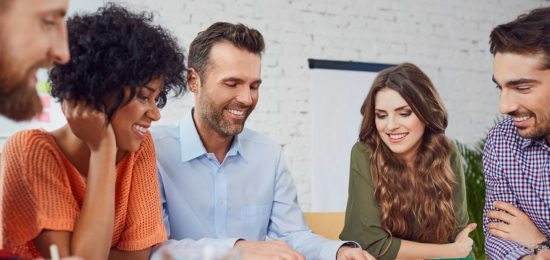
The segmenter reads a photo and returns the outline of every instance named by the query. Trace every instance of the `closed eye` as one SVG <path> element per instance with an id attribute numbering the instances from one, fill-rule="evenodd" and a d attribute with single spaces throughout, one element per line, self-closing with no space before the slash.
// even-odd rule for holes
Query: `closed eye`
<path id="1" fill-rule="evenodd" d="M 383 119 L 388 115 L 382 114 L 377 114 L 379 113 L 375 114 L 376 118 L 379 119 Z"/>
<path id="2" fill-rule="evenodd" d="M 400 113 L 401 116 L 406 117 L 410 116 L 412 113 L 412 111 L 408 111 Z"/>
<path id="3" fill-rule="evenodd" d="M 519 92 L 525 92 L 530 90 L 532 88 L 529 86 L 520 86 L 516 87 L 516 90 Z"/>

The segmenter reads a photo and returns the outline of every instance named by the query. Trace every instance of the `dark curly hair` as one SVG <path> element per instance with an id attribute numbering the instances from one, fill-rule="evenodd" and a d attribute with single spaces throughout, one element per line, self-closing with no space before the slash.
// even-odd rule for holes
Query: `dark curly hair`
<path id="1" fill-rule="evenodd" d="M 67 100 L 83 100 L 106 114 L 108 123 L 112 118 L 113 114 L 121 107 L 125 105 L 135 97 L 137 90 L 154 80 L 164 79 L 164 87 L 159 96 L 157 103 L 158 108 L 163 107 L 166 103 L 168 92 L 173 91 L 177 97 L 185 92 L 186 86 L 184 55 L 175 38 L 160 26 L 152 25 L 153 15 L 145 12 L 137 14 L 110 2 L 95 13 L 82 15 L 78 14 L 68 19 L 67 24 L 71 59 L 69 63 L 64 65 L 55 64 L 49 75 L 52 85 L 51 95 L 60 101 Z M 125 98 L 124 93 L 125 86 L 130 88 L 130 97 Z"/>

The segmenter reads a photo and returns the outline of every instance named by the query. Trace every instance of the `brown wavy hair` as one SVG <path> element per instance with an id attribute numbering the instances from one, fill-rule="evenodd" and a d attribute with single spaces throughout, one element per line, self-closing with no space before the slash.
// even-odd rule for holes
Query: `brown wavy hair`
<path id="1" fill-rule="evenodd" d="M 379 204 L 381 211 L 381 221 L 383 228 L 393 236 L 409 240 L 428 243 L 447 243 L 452 241 L 452 237 L 457 224 L 453 202 L 453 192 L 456 182 L 451 166 L 452 147 L 450 141 L 445 135 L 445 130 L 448 124 L 446 111 L 437 92 L 429 78 L 415 65 L 407 63 L 382 70 L 375 79 L 371 88 L 361 108 L 362 120 L 359 139 L 368 146 L 370 151 L 366 159 L 370 162 L 370 169 L 373 181 L 375 199 Z M 386 87 L 399 93 L 411 108 L 413 112 L 425 126 L 424 134 L 413 164 L 408 163 L 401 158 L 395 155 L 383 142 L 376 128 L 375 121 L 375 98 L 378 92 Z"/>

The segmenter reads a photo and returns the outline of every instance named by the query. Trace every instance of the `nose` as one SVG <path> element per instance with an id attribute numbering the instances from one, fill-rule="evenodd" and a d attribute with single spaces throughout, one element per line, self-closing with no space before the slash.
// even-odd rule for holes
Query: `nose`
<path id="1" fill-rule="evenodd" d="M 246 86 L 242 86 L 241 88 L 240 86 L 239 92 L 237 96 L 236 100 L 242 104 L 248 106 L 252 105 L 253 101 L 252 95 L 250 87 Z"/>
<path id="2" fill-rule="evenodd" d="M 156 104 L 152 104 L 150 109 L 147 111 L 146 116 L 152 120 L 153 121 L 158 121 L 161 117 L 160 113 L 160 109 L 158 108 Z"/>
<path id="3" fill-rule="evenodd" d="M 517 110 L 518 109 L 518 105 L 516 101 L 514 100 L 513 93 L 511 93 L 505 89 L 502 89 L 500 93 L 499 102 L 499 109 L 501 114 L 509 114 Z"/>
<path id="4" fill-rule="evenodd" d="M 68 40 L 67 27 L 64 21 L 59 37 L 52 37 L 51 42 L 50 56 L 53 62 L 60 64 L 66 64 L 70 59 L 70 53 L 68 44 Z"/>
<path id="5" fill-rule="evenodd" d="M 387 131 L 391 131 L 395 130 L 399 128 L 399 125 L 395 117 L 387 115 L 389 116 L 385 117 L 387 118 L 386 125 L 386 129 Z"/>

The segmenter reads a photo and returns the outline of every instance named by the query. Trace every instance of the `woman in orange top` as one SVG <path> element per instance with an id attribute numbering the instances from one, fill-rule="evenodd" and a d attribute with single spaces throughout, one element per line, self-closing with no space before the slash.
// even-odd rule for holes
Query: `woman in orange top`
<path id="1" fill-rule="evenodd" d="M 57 244 L 61 256 L 75 255 L 88 259 L 126 258 L 131 259 L 148 259 L 151 247 L 166 239 L 162 218 L 154 149 L 151 136 L 147 130 L 152 122 L 160 118 L 158 107 L 164 106 L 169 90 L 180 94 L 185 91 L 184 56 L 175 39 L 160 27 L 151 25 L 152 18 L 145 14 L 133 14 L 121 7 L 110 5 L 93 14 L 73 16 L 67 23 L 71 60 L 67 65 L 55 65 L 51 72 L 52 95 L 61 101 L 67 124 L 56 131 L 32 130 L 18 132 L 5 143 L 1 164 L 5 173 L 3 203 L 4 229 L 4 248 L 25 258 L 41 256 L 49 257 L 49 245 Z M 63 21 L 44 21 L 44 30 L 51 29 L 49 24 Z"/>

